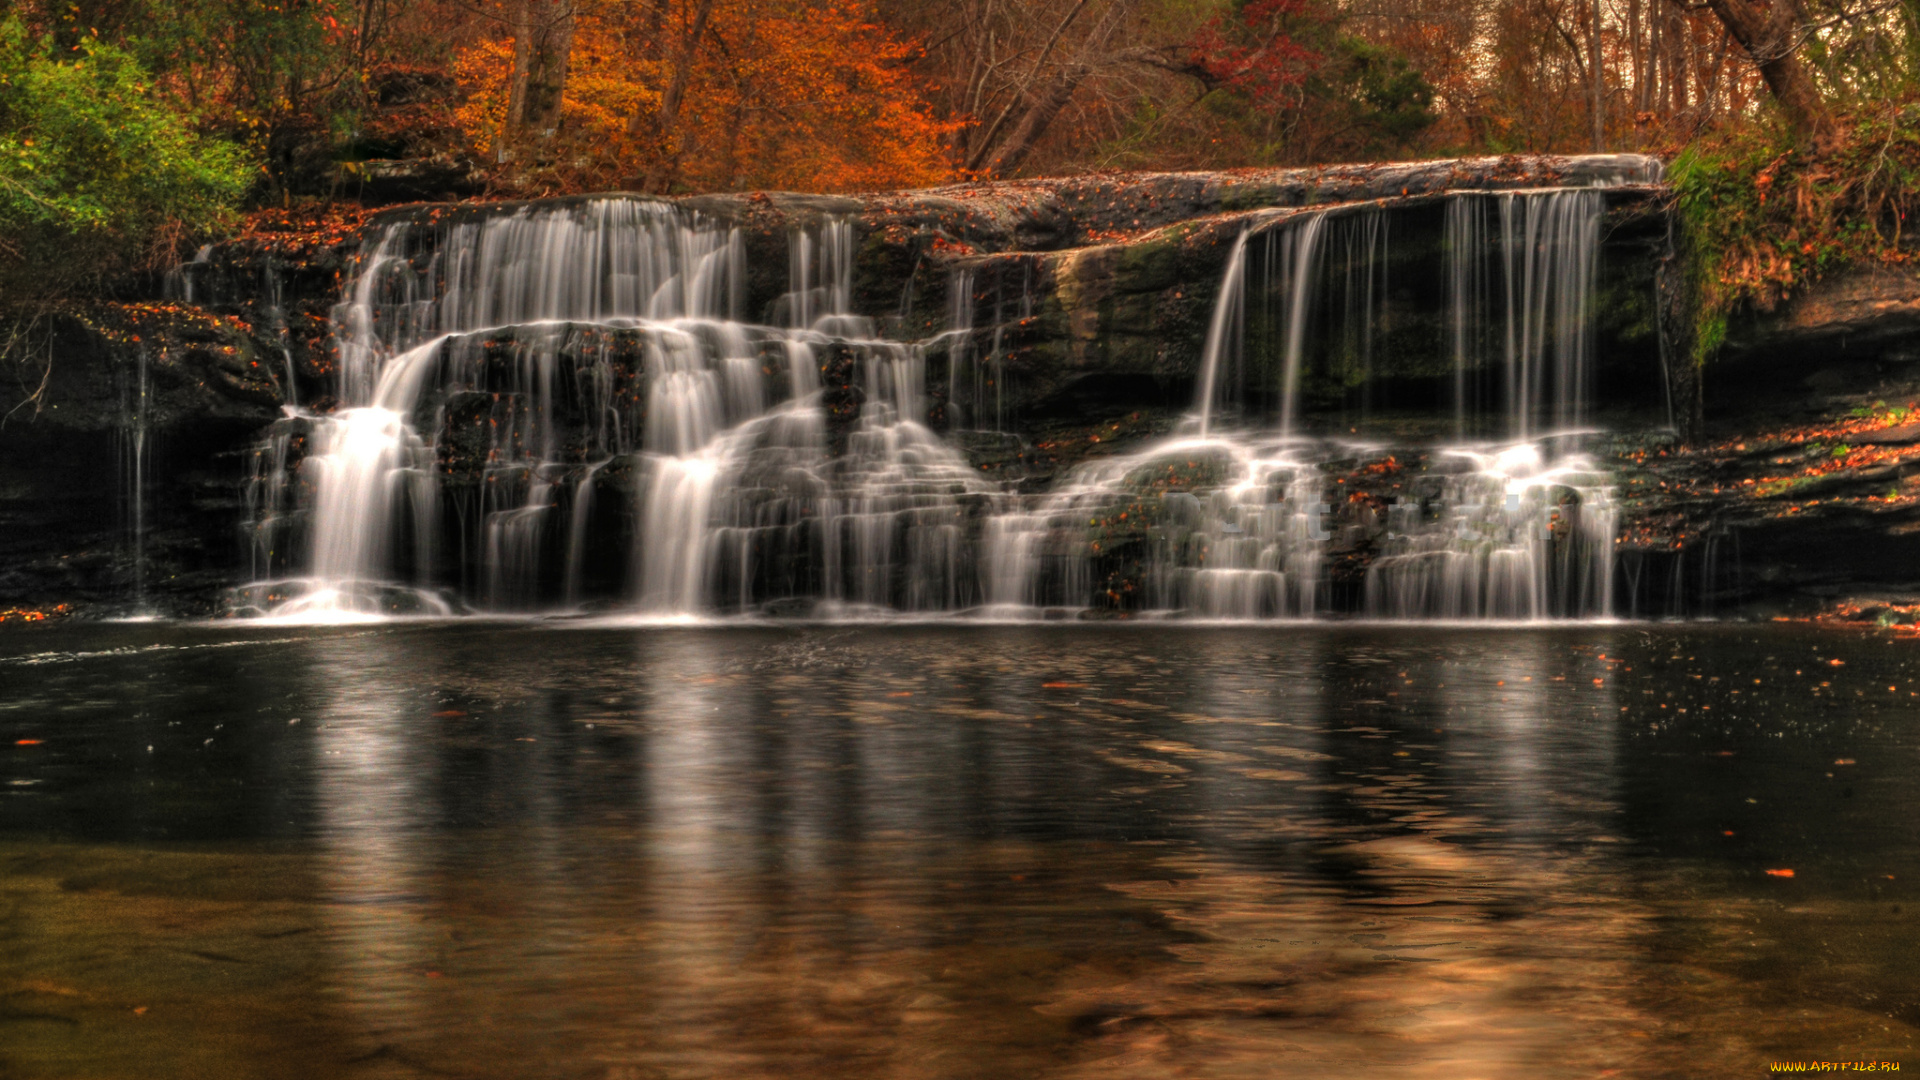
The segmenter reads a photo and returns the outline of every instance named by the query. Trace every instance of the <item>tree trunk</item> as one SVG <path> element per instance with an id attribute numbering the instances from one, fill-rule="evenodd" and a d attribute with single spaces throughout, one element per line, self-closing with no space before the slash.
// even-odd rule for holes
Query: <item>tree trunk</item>
<path id="1" fill-rule="evenodd" d="M 560 127 L 564 116 L 563 108 L 575 23 L 574 0 L 549 0 L 541 5 L 540 17 L 534 28 L 533 62 L 528 76 L 525 121 L 529 130 L 542 133 L 553 131 Z"/>
<path id="2" fill-rule="evenodd" d="M 574 27 L 574 0 L 518 0 L 514 17 L 514 65 L 511 79 L 505 133 L 511 140 L 528 132 L 547 132 L 560 126 Z"/>
<path id="3" fill-rule="evenodd" d="M 965 162 L 966 169 L 978 170 L 982 160 L 991 150 L 993 142 L 1019 102 L 1030 90 L 1035 80 L 1041 73 L 1063 34 L 1086 6 L 1089 0 L 1078 0 L 1055 29 L 1036 59 L 1027 77 L 996 118 L 979 137 L 978 148 Z"/>
<path id="4" fill-rule="evenodd" d="M 1708 5 L 1728 32 L 1756 63 L 1798 144 L 1822 155 L 1836 148 L 1840 139 L 1837 124 L 1798 54 L 1804 18 L 1798 0 L 1772 0 L 1764 12 L 1755 8 L 1748 0 L 1708 0 Z"/>
<path id="5" fill-rule="evenodd" d="M 1004 177 L 1023 163 L 1053 122 L 1068 105 L 1079 86 L 1095 72 L 1094 63 L 1112 63 L 1117 58 L 1103 55 L 1109 40 L 1129 13 L 1132 0 L 1114 0 L 1083 42 L 1076 62 L 1062 65 L 1060 72 L 1027 99 L 1031 102 L 1017 123 L 997 149 L 984 141 L 972 154 L 975 161 L 992 155 L 985 169 L 988 175 Z M 1084 7 L 1083 3 L 1075 6 L 1046 45 L 1049 52 L 1072 18 Z"/>
<path id="6" fill-rule="evenodd" d="M 1592 150 L 1597 153 L 1605 150 L 1605 85 L 1602 35 L 1601 0 L 1590 0 L 1589 53 L 1589 89 Z"/>
<path id="7" fill-rule="evenodd" d="M 656 129 L 660 156 L 644 177 L 641 186 L 643 190 L 664 192 L 677 169 L 678 154 L 672 145 L 678 114 L 690 81 L 699 46 L 714 5 L 714 0 L 700 0 L 676 57 L 671 78 L 663 93 Z M 630 124 L 630 130 L 637 131 L 643 128 L 642 114 L 637 113 Z"/>
<path id="8" fill-rule="evenodd" d="M 1076 67 L 1055 78 L 1037 95 L 1016 126 L 999 148 L 986 170 L 990 175 L 1003 177 L 1018 169 L 1053 122 L 1069 103 L 1078 87 L 1091 72 L 1085 67 Z"/>
<path id="9" fill-rule="evenodd" d="M 501 140 L 503 144 L 518 135 L 522 129 L 526 110 L 527 87 L 532 49 L 531 16 L 528 0 L 518 0 L 513 20 L 514 48 L 513 70 L 510 79 L 508 108 Z"/>
<path id="10" fill-rule="evenodd" d="M 1628 18 L 1628 39 L 1630 46 L 1629 62 L 1632 75 L 1632 92 L 1633 112 L 1638 113 L 1646 112 L 1647 92 L 1647 50 L 1643 43 L 1641 11 L 1641 0 L 1630 0 Z"/>

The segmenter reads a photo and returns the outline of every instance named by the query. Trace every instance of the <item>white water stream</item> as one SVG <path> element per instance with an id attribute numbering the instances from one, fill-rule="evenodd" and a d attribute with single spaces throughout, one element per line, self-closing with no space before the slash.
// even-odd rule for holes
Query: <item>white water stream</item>
<path id="1" fill-rule="evenodd" d="M 833 616 L 913 612 L 1018 617 L 1107 606 L 1225 618 L 1307 617 L 1329 609 L 1328 558 L 1384 514 L 1387 533 L 1365 578 L 1364 611 L 1387 618 L 1529 618 L 1604 615 L 1609 609 L 1613 520 L 1605 479 L 1563 439 L 1536 436 L 1583 424 L 1590 394 L 1590 303 L 1598 248 L 1599 194 L 1574 190 L 1454 196 L 1445 216 L 1457 427 L 1463 435 L 1485 400 L 1498 400 L 1508 445 L 1445 449 L 1425 488 L 1389 507 L 1358 506 L 1330 492 L 1337 463 L 1365 452 L 1303 431 L 1302 396 L 1319 349 L 1342 348 L 1370 372 L 1386 291 L 1387 215 L 1309 210 L 1238 236 L 1229 251 L 1202 358 L 1191 432 L 1133 454 L 1090 461 L 1036 496 L 985 480 L 927 421 L 928 350 L 943 347 L 948 419 L 957 428 L 1006 431 L 1003 331 L 1034 314 L 1032 266 L 1018 262 L 1018 304 L 1008 302 L 1008 269 L 995 266 L 991 326 L 977 328 L 976 270 L 956 270 L 948 289 L 948 331 L 927 343 L 884 341 L 853 307 L 856 239 L 851 222 L 829 217 L 789 237 L 788 290 L 763 324 L 746 319 L 749 268 L 739 229 L 660 202 L 611 197 L 475 210 L 440 221 L 395 220 L 369 235 L 335 309 L 339 406 L 325 414 L 294 410 L 259 452 L 249 510 L 258 579 L 241 608 L 295 622 L 563 608 L 625 582 L 613 609 L 659 619 L 764 612 Z M 1250 427 L 1220 406 L 1244 395 L 1250 280 L 1277 335 L 1278 415 L 1270 427 Z M 626 535 L 625 568 L 595 564 L 610 535 Z M 1329 288 L 1343 289 L 1344 307 L 1320 303 Z"/>

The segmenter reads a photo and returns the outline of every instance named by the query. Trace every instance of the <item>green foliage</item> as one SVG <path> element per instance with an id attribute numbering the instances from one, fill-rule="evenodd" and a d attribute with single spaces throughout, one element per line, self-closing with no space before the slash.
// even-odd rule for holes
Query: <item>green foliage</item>
<path id="1" fill-rule="evenodd" d="M 148 243 L 209 228 L 226 221 L 249 185 L 252 170 L 242 153 L 227 143 L 198 134 L 186 118 L 156 99 L 144 68 L 129 53 L 90 39 L 62 51 L 49 39 L 32 37 L 18 18 L 0 19 L 0 244 L 25 273 L 9 273 L 10 301 L 57 284 L 61 263 L 95 270 L 141 257 Z"/>
<path id="2" fill-rule="evenodd" d="M 1434 89 L 1404 56 L 1388 48 L 1353 37 L 1343 37 L 1337 45 L 1345 97 L 1353 104 L 1355 122 L 1384 146 L 1406 146 L 1414 137 L 1434 124 L 1436 117 L 1432 110 Z"/>
<path id="3" fill-rule="evenodd" d="M 335 128 L 350 123 L 359 101 L 359 81 L 349 28 L 356 5 L 345 0 L 308 0 L 299 4 L 276 0 L 121 0 L 127 48 L 155 76 L 177 77 L 186 96 L 204 106 L 219 105 L 223 125 L 260 139 L 298 114 Z"/>
<path id="4" fill-rule="evenodd" d="M 1158 98 L 1142 95 L 1114 138 L 1104 143 L 1098 158 L 1105 167 L 1208 167 L 1223 164 L 1275 165 L 1313 161 L 1366 160 L 1404 154 L 1436 120 L 1433 88 L 1400 52 L 1324 26 L 1308 26 L 1300 39 L 1312 47 L 1314 59 L 1309 74 L 1278 101 L 1228 86 L 1218 86 L 1199 98 L 1195 112 L 1171 110 Z M 1184 143 L 1192 148 L 1184 153 L 1175 148 Z"/>
<path id="5" fill-rule="evenodd" d="M 1847 266 L 1906 263 L 1912 258 L 1902 243 L 1905 222 L 1920 189 L 1920 102 L 1884 100 L 1860 106 L 1844 119 L 1845 143 L 1833 154 L 1818 158 L 1795 149 L 1786 131 L 1777 125 L 1757 125 L 1696 143 L 1678 157 L 1668 173 L 1693 267 L 1696 310 L 1695 361 L 1708 360 L 1725 340 L 1728 316 L 1744 307 L 1766 311 L 1834 270 Z"/>

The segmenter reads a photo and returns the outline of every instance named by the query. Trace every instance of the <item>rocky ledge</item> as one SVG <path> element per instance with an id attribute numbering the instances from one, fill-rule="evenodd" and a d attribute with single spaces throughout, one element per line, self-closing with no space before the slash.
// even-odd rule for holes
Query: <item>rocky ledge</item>
<path id="1" fill-rule="evenodd" d="M 1333 562 L 1337 589 L 1355 589 L 1384 528 L 1383 508 L 1429 476 L 1436 346 L 1443 332 L 1433 313 L 1434 206 L 1444 192 L 1602 183 L 1609 210 L 1598 313 L 1609 423 L 1625 432 L 1607 445 L 1623 498 L 1620 552 L 1630 580 L 1622 611 L 1682 614 L 1803 605 L 1920 590 L 1920 438 L 1911 438 L 1920 379 L 1908 377 L 1920 323 L 1920 280 L 1899 270 L 1835 277 L 1780 310 L 1736 325 L 1730 354 L 1700 382 L 1661 378 L 1653 291 L 1667 254 L 1663 191 L 1651 158 L 1605 157 L 1490 159 L 1314 169 L 1081 177 L 846 197 L 758 193 L 678 199 L 689 212 L 740 226 L 754 274 L 748 307 L 770 321 L 785 285 L 790 237 L 835 215 L 853 222 L 859 253 L 855 303 L 895 338 L 928 339 L 950 328 L 951 279 L 966 274 L 973 310 L 1000 314 L 973 329 L 970 350 L 999 362 L 1012 432 L 955 436 L 980 474 L 1044 492 L 1079 460 L 1131 450 L 1172 430 L 1187 405 L 1224 258 L 1238 235 L 1270 231 L 1304 209 L 1335 204 L 1402 215 L 1391 267 L 1394 336 L 1380 342 L 1371 399 L 1333 385 L 1310 390 L 1319 427 L 1332 430 L 1357 408 L 1404 435 L 1324 465 L 1344 492 Z M 9 374 L 16 385 L 0 435 L 0 608 L 70 604 L 99 614 L 127 610 L 135 599 L 171 612 L 213 613 L 225 586 L 251 575 L 240 530 L 261 436 L 293 401 L 324 412 L 334 388 L 329 315 L 368 231 L 395 221 L 449 223 L 498 206 L 422 204 L 369 211 L 334 206 L 259 217 L 247 234 L 210 246 L 142 301 L 81 307 L 34 328 L 45 344 Z M 485 432 L 501 402 L 451 402 L 439 441 L 448 477 L 484 476 Z M 930 425 L 949 428 L 952 344 L 929 355 Z M 1690 446 L 1664 433 L 1677 393 L 1702 392 L 1707 423 Z M 842 422 L 858 408 L 852 364 L 827 365 Z M 633 354 L 621 370 L 638 378 L 637 345 L 582 327 L 598 357 Z M 1127 528 L 1109 522 L 1113 590 L 1128 589 Z M 610 468 L 598 481 L 627 493 L 625 472 Z"/>

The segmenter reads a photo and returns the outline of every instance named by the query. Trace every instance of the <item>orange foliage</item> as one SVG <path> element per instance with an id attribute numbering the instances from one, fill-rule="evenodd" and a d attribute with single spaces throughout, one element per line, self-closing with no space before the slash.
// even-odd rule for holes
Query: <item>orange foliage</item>
<path id="1" fill-rule="evenodd" d="M 454 73 L 470 95 L 456 120 L 490 159 L 513 163 L 516 187 L 567 190 L 633 186 L 646 177 L 658 191 L 767 190 L 844 191 L 927 186 L 953 177 L 940 142 L 956 125 L 934 119 L 906 67 L 913 50 L 870 19 L 863 0 L 824 4 L 803 0 L 715 0 L 708 24 L 694 52 L 678 114 L 669 122 L 662 107 L 682 53 L 681 42 L 696 0 L 658 0 L 645 4 L 603 0 L 579 6 L 559 131 L 503 140 L 514 54 L 512 40 L 485 40 L 457 55 Z"/>

